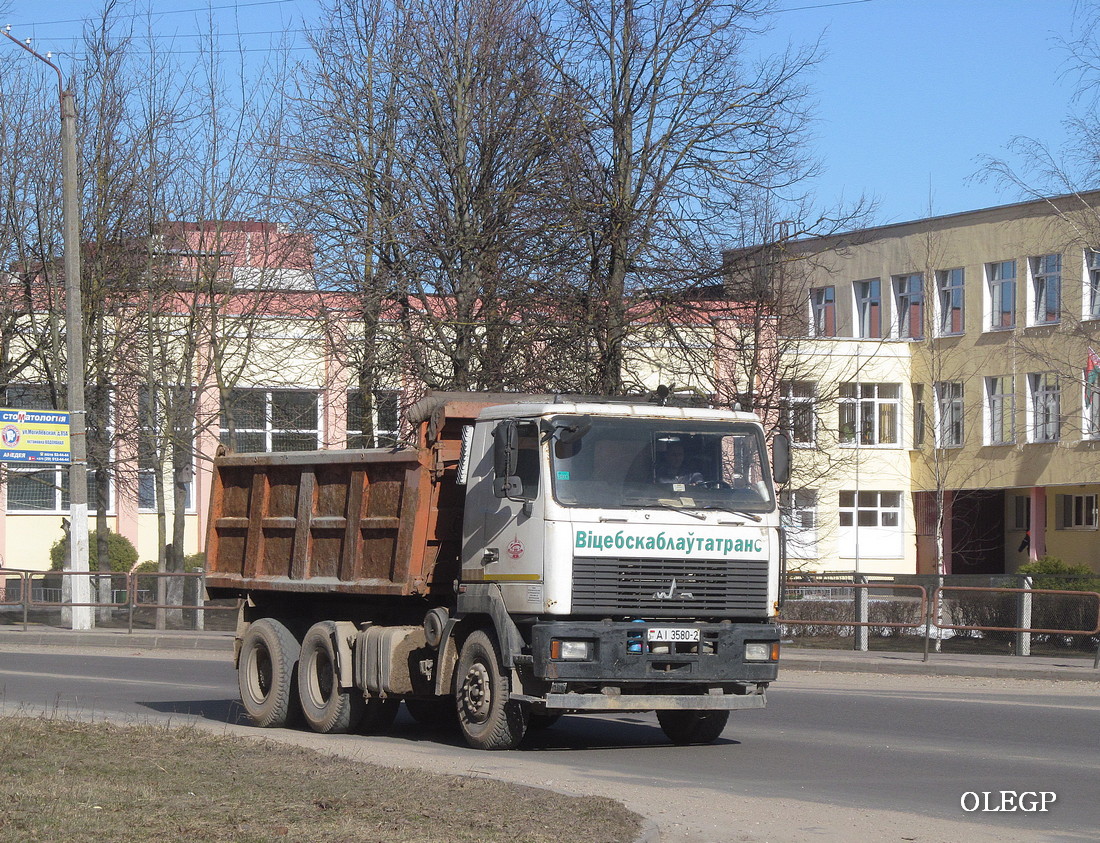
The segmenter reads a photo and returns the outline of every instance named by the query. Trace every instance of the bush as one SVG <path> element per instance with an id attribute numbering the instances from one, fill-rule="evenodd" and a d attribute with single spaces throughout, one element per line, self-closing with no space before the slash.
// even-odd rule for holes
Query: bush
<path id="1" fill-rule="evenodd" d="M 1088 566 L 1083 564 L 1073 565 L 1051 556 L 1044 556 L 1035 562 L 1027 563 L 1019 568 L 1018 573 L 1031 576 L 1033 580 L 1032 588 L 1041 589 L 1083 591 L 1100 591 L 1100 577 Z"/>
<path id="2" fill-rule="evenodd" d="M 108 531 L 108 552 L 111 572 L 122 573 L 128 572 L 138 559 L 138 553 L 131 541 L 119 534 Z M 51 571 L 61 571 L 69 555 L 69 537 L 67 533 L 63 538 L 56 542 L 50 549 Z M 97 530 L 89 533 L 89 566 L 91 570 L 98 570 Z"/>

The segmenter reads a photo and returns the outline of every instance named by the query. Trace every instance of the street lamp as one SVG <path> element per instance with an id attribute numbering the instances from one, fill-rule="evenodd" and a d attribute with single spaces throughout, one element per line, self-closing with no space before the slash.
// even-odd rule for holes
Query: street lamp
<path id="1" fill-rule="evenodd" d="M 63 240 L 66 305 L 67 388 L 71 450 L 69 472 L 70 527 L 70 549 L 71 569 L 79 575 L 72 577 L 72 629 L 87 630 L 93 626 L 89 573 L 89 550 L 85 407 L 84 396 L 83 335 L 81 293 L 79 190 L 78 184 L 75 99 L 72 91 L 65 89 L 61 70 L 47 56 L 43 56 L 11 35 L 8 25 L 2 32 L 7 38 L 52 68 L 57 73 L 61 116 L 63 218 Z"/>

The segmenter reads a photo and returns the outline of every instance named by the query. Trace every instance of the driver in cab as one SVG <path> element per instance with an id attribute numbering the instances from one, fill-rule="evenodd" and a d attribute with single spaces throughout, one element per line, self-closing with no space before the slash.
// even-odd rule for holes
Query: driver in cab
<path id="1" fill-rule="evenodd" d="M 685 459 L 685 453 L 683 443 L 676 441 L 668 443 L 659 461 L 657 472 L 657 479 L 659 483 L 700 484 L 704 479 L 700 472 L 690 470 L 684 465 Z"/>

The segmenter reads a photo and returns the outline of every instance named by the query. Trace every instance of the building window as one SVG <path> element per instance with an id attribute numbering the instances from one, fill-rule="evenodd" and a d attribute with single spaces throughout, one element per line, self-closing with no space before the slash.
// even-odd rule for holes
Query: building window
<path id="1" fill-rule="evenodd" d="M 836 337 L 835 286 L 820 287 L 810 290 L 811 299 L 812 323 L 814 337 Z"/>
<path id="2" fill-rule="evenodd" d="M 1058 496 L 1058 529 L 1097 530 L 1097 494 L 1067 494 Z"/>
<path id="3" fill-rule="evenodd" d="M 787 528 L 787 549 L 790 557 L 798 559 L 812 559 L 817 557 L 818 494 L 816 490 L 805 489 L 783 490 L 780 500 L 782 524 Z"/>
<path id="4" fill-rule="evenodd" d="M 862 557 L 899 558 L 904 555 L 901 503 L 902 496 L 900 491 L 859 491 L 839 491 L 839 512 L 838 550 L 841 557 L 858 559 Z"/>
<path id="5" fill-rule="evenodd" d="M 923 384 L 911 384 L 913 407 L 913 448 L 919 448 L 923 446 L 925 439 L 925 432 L 927 421 L 927 415 L 924 400 Z"/>
<path id="6" fill-rule="evenodd" d="M 69 466 L 41 468 L 27 464 L 7 463 L 7 512 L 65 512 L 69 510 Z M 50 386 L 42 384 L 9 384 L 6 389 L 5 406 L 16 409 L 50 410 L 63 409 L 65 396 L 59 394 L 56 407 Z M 96 471 L 90 468 L 87 472 L 87 497 L 89 512 L 98 512 Z M 86 407 L 93 408 L 97 403 L 94 393 L 88 389 Z M 88 413 L 88 434 L 94 431 L 93 413 Z M 108 442 L 113 434 L 113 429 L 108 422 L 107 434 Z M 108 500 L 113 500 L 113 481 L 108 490 Z M 107 403 L 108 415 L 110 400 L 108 396 Z"/>
<path id="7" fill-rule="evenodd" d="M 1015 324 L 1016 260 L 1010 260 L 986 264 L 990 309 L 990 316 L 988 324 L 990 330 L 1000 330 L 1012 328 Z"/>
<path id="8" fill-rule="evenodd" d="M 781 425 L 790 433 L 793 443 L 801 445 L 811 445 L 815 438 L 815 405 L 816 383 L 807 381 L 783 380 L 780 385 L 781 389 L 780 407 L 781 411 Z"/>
<path id="9" fill-rule="evenodd" d="M 937 417 L 937 447 L 942 448 L 961 447 L 964 439 L 964 415 L 963 384 L 959 382 L 940 382 L 935 385 Z"/>
<path id="10" fill-rule="evenodd" d="M 907 274 L 894 277 L 894 282 L 897 313 L 897 333 L 900 338 L 911 339 L 924 339 L 924 311 L 923 278 L 922 274 Z"/>
<path id="11" fill-rule="evenodd" d="M 1054 442 L 1060 439 L 1060 386 L 1056 375 L 1052 373 L 1034 373 L 1028 375 L 1030 399 L 1030 441 L 1035 442 Z"/>
<path id="12" fill-rule="evenodd" d="M 192 460 L 194 453 L 193 426 L 188 422 L 184 441 L 177 442 L 174 434 L 164 428 L 167 422 L 162 411 L 163 396 L 143 385 L 139 388 L 137 429 L 138 437 L 138 460 L 137 493 L 139 511 L 157 511 L 156 481 L 158 465 L 166 465 L 170 470 L 173 459 Z M 177 413 L 191 407 L 192 396 L 189 388 L 175 388 L 172 397 Z M 185 507 L 189 512 L 194 510 L 193 483 L 189 479 L 185 484 Z M 170 479 L 166 479 L 164 489 L 166 498 L 165 509 L 169 509 L 174 498 Z"/>
<path id="13" fill-rule="evenodd" d="M 1033 324 L 1039 325 L 1059 322 L 1061 305 L 1061 255 L 1056 254 L 1030 258 L 1032 277 L 1033 309 Z"/>
<path id="14" fill-rule="evenodd" d="M 221 442 L 239 452 L 280 452 L 318 449 L 320 438 L 319 409 L 318 395 L 314 392 L 291 390 L 234 389 L 229 392 L 228 407 L 221 408 Z M 235 431 L 235 444 L 230 441 L 230 413 Z"/>
<path id="15" fill-rule="evenodd" d="M 947 270 L 936 272 L 937 282 L 939 313 L 939 335 L 945 335 L 961 334 L 964 330 L 964 271 L 961 267 Z"/>
<path id="16" fill-rule="evenodd" d="M 901 493 L 896 491 L 840 491 L 839 496 L 839 522 L 842 527 L 850 526 L 871 527 L 881 526 L 888 527 L 899 527 L 901 522 Z"/>
<path id="17" fill-rule="evenodd" d="M 858 430 L 858 445 L 897 445 L 899 441 L 898 433 L 899 423 L 900 384 L 875 384 L 845 383 L 840 385 L 839 424 L 839 434 L 841 443 L 855 444 Z"/>
<path id="18" fill-rule="evenodd" d="M 986 419 L 986 444 L 991 445 L 1011 444 L 1014 440 L 1013 420 L 1014 414 L 1014 395 L 1012 379 L 1010 376 L 985 377 Z"/>
<path id="19" fill-rule="evenodd" d="M 881 283 L 878 278 L 854 283 L 854 288 L 856 299 L 856 310 L 858 318 L 858 325 L 857 336 L 861 338 L 874 339 L 881 338 Z"/>
<path id="20" fill-rule="evenodd" d="M 1086 250 L 1086 291 L 1083 297 L 1084 308 L 1084 319 L 1100 319 L 1100 251 L 1092 250 Z"/>
<path id="21" fill-rule="evenodd" d="M 1030 531 L 1031 507 L 1031 499 L 1029 495 L 1018 495 L 1014 497 L 1014 513 L 1013 530 Z"/>
<path id="22" fill-rule="evenodd" d="M 374 391 L 373 414 L 374 441 L 368 441 L 361 428 L 361 422 L 364 410 L 361 391 L 351 389 L 348 394 L 347 441 L 346 448 L 392 447 L 397 445 L 399 434 L 400 402 L 401 392 L 390 390 Z"/>
<path id="23" fill-rule="evenodd" d="M 1084 418 L 1083 429 L 1085 438 L 1095 439 L 1100 438 L 1100 356 L 1090 347 L 1087 351 L 1088 361 L 1083 373 L 1084 392 L 1083 401 Z"/>

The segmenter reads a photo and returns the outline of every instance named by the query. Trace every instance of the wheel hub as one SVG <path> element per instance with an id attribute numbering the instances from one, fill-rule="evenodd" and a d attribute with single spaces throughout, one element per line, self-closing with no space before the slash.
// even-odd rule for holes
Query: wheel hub
<path id="1" fill-rule="evenodd" d="M 478 663 L 471 666 L 465 678 L 463 685 L 463 708 L 470 721 L 480 723 L 487 721 L 492 703 L 491 694 L 491 681 L 488 670 L 483 664 Z"/>

